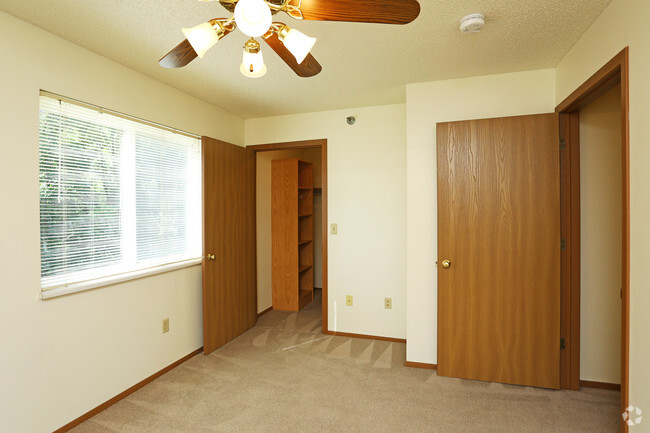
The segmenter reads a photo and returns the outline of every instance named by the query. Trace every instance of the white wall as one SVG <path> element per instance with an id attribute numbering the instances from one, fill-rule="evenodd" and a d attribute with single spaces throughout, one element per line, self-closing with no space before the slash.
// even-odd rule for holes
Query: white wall
<path id="1" fill-rule="evenodd" d="M 650 45 L 650 33 L 644 30 L 650 17 L 650 3 L 646 0 L 613 0 L 610 4 L 559 64 L 556 71 L 557 83 L 556 102 L 560 102 L 621 50 L 626 46 L 630 46 L 630 109 L 629 113 L 630 129 L 630 242 L 630 404 L 646 409 L 650 407 L 650 313 L 650 275 L 648 264 L 650 260 L 650 203 L 650 173 L 648 169 L 650 161 L 650 105 L 650 87 L 647 82 L 650 75 L 650 57 L 647 50 Z M 635 432 L 650 432 L 650 423 L 634 427 Z"/>
<path id="2" fill-rule="evenodd" d="M 580 184 L 581 268 L 580 379 L 585 380 L 620 384 L 621 359 L 620 355 L 621 311 L 620 290 L 621 286 L 622 218 L 621 117 L 620 85 L 611 90 L 580 111 Z"/>
<path id="3" fill-rule="evenodd" d="M 257 262 L 257 313 L 262 312 L 272 306 L 272 242 L 271 219 L 271 161 L 278 159 L 298 158 L 313 164 L 313 188 L 322 188 L 321 148 L 316 148 L 310 149 L 297 149 L 261 152 L 256 153 L 256 218 Z M 318 194 L 314 194 L 314 237 L 313 241 L 314 251 L 314 287 L 322 288 L 322 256 L 321 252 L 322 244 L 322 220 L 320 216 L 322 210 L 320 206 L 322 197 Z"/>
<path id="4" fill-rule="evenodd" d="M 0 220 L 0 386 L 0 431 L 27 433 L 52 431 L 56 429 L 194 350 L 202 346 L 201 274 L 198 266 L 46 301 L 39 300 L 40 284 L 38 146 L 39 88 L 188 131 L 240 144 L 243 140 L 243 120 L 0 12 L 0 49 L 4 59 L 0 72 L 1 103 L 0 108 L 1 149 L 0 168 L 0 196 L 4 198 Z M 161 335 L 161 319 L 170 317 L 170 333 Z"/>
<path id="5" fill-rule="evenodd" d="M 555 94 L 554 69 L 543 70 L 422 83 L 407 85 L 407 290 L 406 328 L 407 342 L 407 361 L 437 364 L 437 275 L 435 263 L 437 256 L 437 198 L 436 175 L 436 123 L 440 122 L 554 112 Z"/>
<path id="6" fill-rule="evenodd" d="M 405 105 L 399 104 L 245 120 L 245 140 L 247 145 L 324 138 L 328 139 L 328 222 L 338 224 L 338 235 L 328 235 L 328 250 L 329 330 L 401 338 L 405 337 L 406 294 L 405 289 L 406 247 L 406 186 Z M 383 310 L 383 297 L 393 297 L 393 310 Z M 348 294 L 354 296 L 354 307 L 345 307 L 345 298 Z M 346 116 L 356 115 L 356 123 L 350 127 L 346 122 Z"/>

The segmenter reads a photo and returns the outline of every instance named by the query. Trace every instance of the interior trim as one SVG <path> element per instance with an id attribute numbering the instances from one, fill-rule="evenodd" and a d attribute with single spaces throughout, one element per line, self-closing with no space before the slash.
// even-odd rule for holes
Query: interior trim
<path id="1" fill-rule="evenodd" d="M 54 431 L 53 433 L 63 433 L 68 431 L 101 412 L 123 399 L 134 392 L 188 360 L 203 351 L 203 347 L 200 347 L 187 355 L 164 368 L 134 385 L 112 398 L 94 408 L 65 425 Z"/>
<path id="2" fill-rule="evenodd" d="M 580 380 L 580 386 L 583 387 L 609 390 L 620 391 L 622 386 L 619 384 L 603 382 L 593 381 Z"/>
<path id="3" fill-rule="evenodd" d="M 407 367 L 424 369 L 437 370 L 437 364 L 427 363 L 415 362 L 405 361 L 404 366 Z"/>
<path id="4" fill-rule="evenodd" d="M 273 308 L 272 306 L 266 309 L 261 312 L 257 313 L 257 316 L 258 320 L 259 318 L 273 310 Z"/>
<path id="5" fill-rule="evenodd" d="M 323 335 L 324 334 L 335 336 L 339 336 L 355 338 L 376 340 L 393 342 L 402 343 L 406 343 L 406 339 L 378 336 L 362 334 L 350 333 L 344 332 L 332 331 L 326 330 L 328 331 L 323 331 Z"/>
<path id="6" fill-rule="evenodd" d="M 97 278 L 87 281 L 72 283 L 62 286 L 47 288 L 43 288 L 39 296 L 40 300 L 44 300 L 71 294 L 112 285 L 123 282 L 172 271 L 188 267 L 200 265 L 203 259 L 199 257 L 178 262 L 165 264 L 148 268 L 136 270 L 115 275 Z"/>
<path id="7" fill-rule="evenodd" d="M 305 140 L 288 142 L 268 143 L 270 144 L 249 145 L 245 147 L 250 148 L 256 152 L 265 151 L 288 150 L 304 148 L 321 147 L 323 143 L 327 143 L 327 139 L 316 139 L 312 140 Z"/>
<path id="8" fill-rule="evenodd" d="M 629 320 L 630 300 L 630 174 L 629 153 L 630 145 L 629 122 L 629 47 L 626 47 L 615 56 L 556 107 L 556 111 L 564 121 L 597 98 L 620 83 L 621 87 L 622 145 L 622 246 L 621 321 L 621 413 L 629 406 L 629 344 L 630 324 Z M 571 303 L 571 299 L 579 299 L 580 288 L 573 278 L 560 302 Z M 567 365 L 561 366 L 561 375 L 568 375 L 573 383 L 579 380 L 575 375 L 575 371 L 579 371 L 579 361 L 572 359 L 568 364 L 575 363 L 574 374 L 567 370 Z M 579 328 L 579 305 L 569 306 L 571 326 Z M 578 134 L 571 124 L 575 122 L 567 122 L 566 147 L 570 149 L 572 138 Z M 568 265 L 571 273 L 580 272 L 580 262 L 572 259 Z M 567 356 L 575 358 L 574 354 L 577 350 L 571 347 L 575 338 L 567 339 Z M 571 237 L 579 234 L 573 226 L 567 229 L 567 246 L 571 245 Z M 628 427 L 621 417 L 620 430 L 628 433 Z M 565 170 L 571 170 L 569 165 Z M 577 308 L 578 314 L 574 314 Z"/>

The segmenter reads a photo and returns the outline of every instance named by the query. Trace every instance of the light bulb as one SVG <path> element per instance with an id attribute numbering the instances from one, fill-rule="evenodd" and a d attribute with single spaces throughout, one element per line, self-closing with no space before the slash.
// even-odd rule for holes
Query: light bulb
<path id="1" fill-rule="evenodd" d="M 241 73 L 246 76 L 252 78 L 258 78 L 263 76 L 267 73 L 267 68 L 263 61 L 263 56 L 258 42 L 251 38 L 244 46 L 243 59 L 240 69 Z"/>
<path id="2" fill-rule="evenodd" d="M 279 39 L 283 42 L 285 46 L 294 56 L 299 64 L 303 62 L 305 58 L 315 44 L 316 39 L 308 36 L 297 30 L 285 26 L 279 33 Z"/>
<path id="3" fill-rule="evenodd" d="M 207 22 L 191 28 L 183 28 L 182 31 L 194 50 L 197 54 L 199 58 L 203 58 L 208 49 L 215 45 L 218 41 L 220 37 L 219 33 L 214 28 L 209 22 Z"/>
<path id="4" fill-rule="evenodd" d="M 234 14 L 237 27 L 245 34 L 251 37 L 256 37 L 264 35 L 270 27 L 272 22 L 272 15 L 270 9 L 264 0 L 238 0 L 235 9 Z"/>

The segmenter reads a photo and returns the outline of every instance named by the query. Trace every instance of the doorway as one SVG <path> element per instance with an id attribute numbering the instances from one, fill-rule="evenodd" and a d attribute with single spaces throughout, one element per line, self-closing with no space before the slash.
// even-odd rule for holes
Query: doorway
<path id="1" fill-rule="evenodd" d="M 621 216 L 620 305 L 620 360 L 621 414 L 629 404 L 629 272 L 630 253 L 629 142 L 629 49 L 626 47 L 560 104 L 556 109 L 560 117 L 561 163 L 561 217 L 562 235 L 565 240 L 561 263 L 561 336 L 565 342 L 566 350 L 562 351 L 561 362 L 561 388 L 580 390 L 580 354 L 581 336 L 580 329 L 581 283 L 580 279 L 581 267 L 580 234 L 581 229 L 580 208 L 580 111 L 613 89 L 620 94 L 620 180 L 621 196 L 619 212 Z M 627 424 L 621 419 L 621 431 L 628 431 Z"/>
<path id="2" fill-rule="evenodd" d="M 581 265 L 580 276 L 581 288 L 580 383 L 581 387 L 620 389 L 620 306 L 621 262 L 621 216 L 622 190 L 621 158 L 620 149 L 621 143 L 620 84 L 580 110 L 580 220 L 581 230 L 580 237 Z"/>
<path id="3" fill-rule="evenodd" d="M 314 177 L 314 238 L 315 243 L 314 254 L 314 286 L 316 290 L 320 289 L 323 333 L 327 333 L 328 328 L 327 277 L 327 139 L 300 141 L 247 146 L 256 153 L 256 170 L 257 176 L 268 174 L 270 184 L 270 160 L 297 157 L 313 163 L 318 162 L 315 166 Z M 266 197 L 258 197 L 257 221 L 258 241 L 257 261 L 258 279 L 257 289 L 258 303 L 258 317 L 272 309 L 271 278 L 271 265 L 270 210 L 265 207 L 270 207 L 270 185 L 266 185 L 258 177 L 256 181 L 258 194 L 264 194 Z M 320 296 L 315 292 L 315 297 Z"/>

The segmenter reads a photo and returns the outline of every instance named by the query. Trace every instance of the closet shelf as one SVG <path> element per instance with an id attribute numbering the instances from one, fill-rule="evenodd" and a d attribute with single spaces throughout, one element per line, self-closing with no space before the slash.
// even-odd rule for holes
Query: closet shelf
<path id="1" fill-rule="evenodd" d="M 287 159 L 273 160 L 271 164 L 272 265 L 273 308 L 279 310 L 298 311 L 313 300 L 314 250 L 313 168 L 312 164 L 295 158 Z"/>

